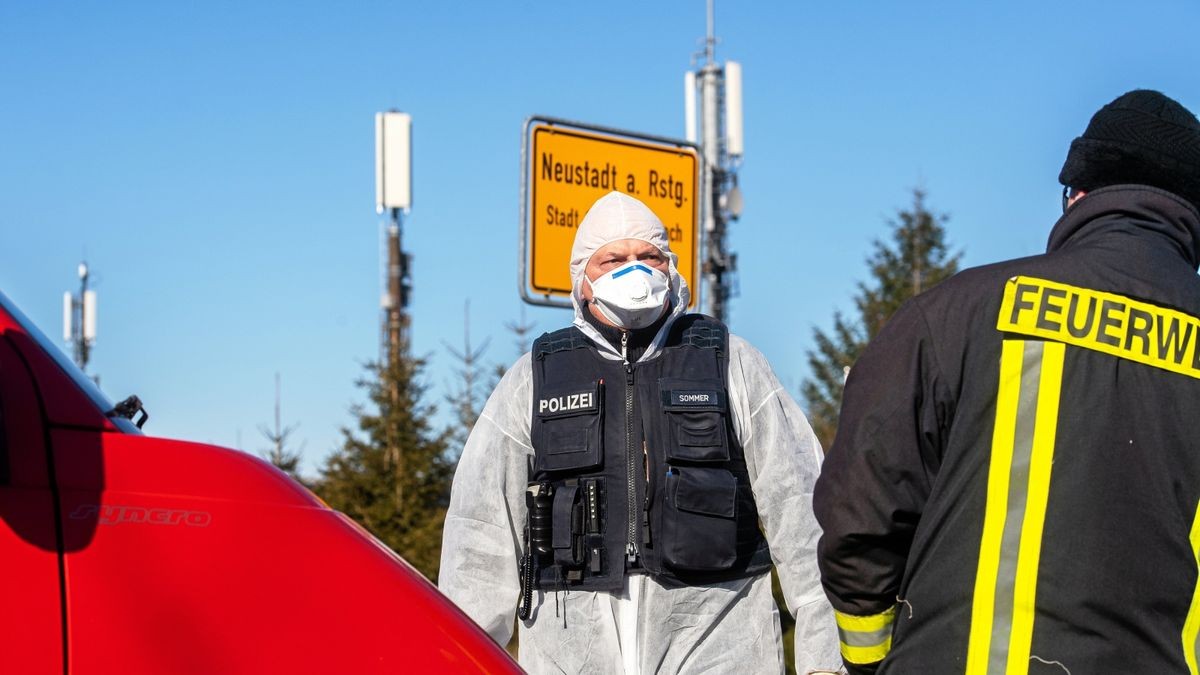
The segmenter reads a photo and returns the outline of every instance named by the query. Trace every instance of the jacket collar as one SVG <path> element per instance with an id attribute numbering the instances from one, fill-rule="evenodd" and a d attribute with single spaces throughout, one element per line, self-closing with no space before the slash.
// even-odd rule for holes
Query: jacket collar
<path id="1" fill-rule="evenodd" d="M 634 360 L 639 362 L 648 360 L 654 357 L 661 351 L 668 336 L 672 325 L 682 314 L 686 312 L 686 307 L 675 303 L 665 315 L 645 330 L 654 332 L 652 337 L 645 346 L 645 350 Z M 608 359 L 621 360 L 622 356 L 619 349 L 619 328 L 615 343 L 606 338 L 583 314 L 589 311 L 586 307 L 576 305 L 576 316 L 573 325 L 580 329 L 596 346 L 601 356 Z"/>
<path id="2" fill-rule="evenodd" d="M 586 306 L 582 311 L 582 315 L 586 323 L 598 332 L 601 337 L 614 349 L 619 351 L 623 333 L 628 333 L 627 346 L 627 355 L 630 362 L 636 362 L 658 335 L 665 324 L 671 316 L 671 312 L 664 310 L 660 317 L 650 325 L 643 328 L 627 330 L 604 324 Z"/>
<path id="3" fill-rule="evenodd" d="M 1143 185 L 1114 185 L 1090 192 L 1071 207 L 1054 226 L 1048 239 L 1047 252 L 1070 247 L 1106 232 L 1134 230 L 1157 233 L 1194 267 L 1200 266 L 1200 213 L 1197 208 L 1171 192 Z"/>

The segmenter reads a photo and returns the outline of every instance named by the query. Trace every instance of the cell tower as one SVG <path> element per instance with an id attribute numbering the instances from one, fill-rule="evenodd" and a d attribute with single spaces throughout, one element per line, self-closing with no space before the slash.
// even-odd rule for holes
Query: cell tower
<path id="1" fill-rule="evenodd" d="M 411 116 L 402 112 L 391 111 L 376 114 L 376 212 L 389 215 L 386 234 L 386 267 L 382 300 L 383 318 L 381 346 L 384 362 L 393 366 L 408 348 L 409 318 L 407 312 L 411 290 L 411 255 L 403 251 L 401 244 L 401 215 L 410 212 L 412 201 L 411 174 Z"/>
<path id="2" fill-rule="evenodd" d="M 737 173 L 743 158 L 742 71 L 739 63 L 727 60 L 723 66 L 715 62 L 714 0 L 707 0 L 707 31 L 703 53 L 695 55 L 704 62 L 695 70 L 685 73 L 685 121 L 687 140 L 699 143 L 704 161 L 705 173 L 703 183 L 705 195 L 703 222 L 704 250 L 701 269 L 704 288 L 704 311 L 721 320 L 727 320 L 728 302 L 734 293 L 737 256 L 727 250 L 726 241 L 727 225 L 741 216 L 743 202 L 737 179 Z M 699 112 L 700 128 L 697 134 L 697 112 Z"/>
<path id="3" fill-rule="evenodd" d="M 68 291 L 63 294 L 63 309 L 64 341 L 72 346 L 74 361 L 85 373 L 96 334 L 96 316 L 97 304 L 95 291 L 89 289 L 90 272 L 86 262 L 81 262 L 78 267 L 78 274 L 80 281 L 80 289 L 77 297 Z"/>

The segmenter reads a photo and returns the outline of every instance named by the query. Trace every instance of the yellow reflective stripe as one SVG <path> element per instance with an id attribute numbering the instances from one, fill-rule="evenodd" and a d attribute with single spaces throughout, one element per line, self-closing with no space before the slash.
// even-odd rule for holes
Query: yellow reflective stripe
<path id="1" fill-rule="evenodd" d="M 1049 494 L 1066 347 L 1062 342 L 1003 340 L 994 427 L 988 475 L 987 498 L 973 598 L 972 613 L 965 672 L 969 675 L 1025 675 L 1028 671 L 1036 607 L 1037 578 L 1042 538 Z"/>
<path id="2" fill-rule="evenodd" d="M 1056 435 L 1065 347 L 1062 343 L 1046 342 L 1043 349 L 1034 433 L 1024 520 L 1022 524 L 1013 606 L 1013 614 L 1007 671 L 1007 675 L 1022 675 L 1028 673 L 1035 612 L 1037 577 L 1044 523 L 1047 507 Z"/>
<path id="3" fill-rule="evenodd" d="M 897 607 L 893 607 L 879 614 L 862 616 L 843 613 L 835 610 L 836 621 L 839 628 L 852 632 L 876 632 L 890 627 L 894 621 Z"/>
<path id="4" fill-rule="evenodd" d="M 891 646 L 891 632 L 897 609 L 893 607 L 879 614 L 861 616 L 844 613 L 834 610 L 840 638 L 840 645 L 842 656 L 847 662 L 857 664 L 868 664 L 880 661 L 889 653 Z"/>
<path id="5" fill-rule="evenodd" d="M 967 675 L 986 675 L 993 624 L 997 578 L 1000 561 L 1000 550 L 1007 509 L 1010 469 L 1012 458 L 1025 342 L 1017 340 L 1004 340 L 1002 346 L 999 382 L 987 492 L 987 503 L 974 593 L 966 670 Z"/>
<path id="6" fill-rule="evenodd" d="M 891 637 L 889 636 L 883 643 L 869 647 L 854 647 L 841 642 L 841 653 L 844 660 L 852 664 L 869 664 L 878 662 L 883 660 L 890 651 L 891 645 Z"/>
<path id="7" fill-rule="evenodd" d="M 1135 300 L 1125 296 L 1072 286 L 1038 278 L 1018 276 L 1007 280 L 996 329 L 1006 332 L 1040 337 L 1081 347 L 1195 378 L 1200 378 L 1200 318 L 1178 311 Z"/>
<path id="8" fill-rule="evenodd" d="M 1200 675 L 1197 663 L 1197 642 L 1200 637 L 1200 578 L 1198 581 L 1197 586 L 1193 594 L 1192 603 L 1186 618 L 1182 635 L 1182 646 L 1190 675 Z M 1200 574 L 1200 505 L 1198 505 L 1189 536 L 1194 558 Z"/>

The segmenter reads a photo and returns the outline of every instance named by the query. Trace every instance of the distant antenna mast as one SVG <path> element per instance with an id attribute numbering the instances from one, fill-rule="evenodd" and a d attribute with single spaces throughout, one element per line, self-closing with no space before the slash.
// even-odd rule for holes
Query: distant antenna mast
<path id="1" fill-rule="evenodd" d="M 727 224 L 740 218 L 743 204 L 736 175 L 743 156 L 741 73 L 740 63 L 728 61 L 722 66 L 715 62 L 715 30 L 714 0 L 707 0 L 707 34 L 704 42 L 703 63 L 698 70 L 685 73 L 685 123 L 687 140 L 700 143 L 704 163 L 704 249 L 702 266 L 704 311 L 720 320 L 727 320 L 728 302 L 733 294 L 737 255 L 726 251 Z M 699 91 L 700 133 L 696 129 L 697 90 Z"/>
<path id="2" fill-rule="evenodd" d="M 403 251 L 401 244 L 401 212 L 408 213 L 412 206 L 411 163 L 411 116 L 402 112 L 391 111 L 376 114 L 376 213 L 389 213 L 390 219 L 387 231 L 387 255 L 386 290 L 382 301 L 384 312 L 383 338 L 384 362 L 391 373 L 395 371 L 409 347 L 408 330 L 410 321 L 407 311 L 411 289 L 411 256 Z M 386 455 L 396 478 L 394 485 L 396 504 L 402 503 L 404 481 L 400 478 L 405 474 L 403 451 L 392 425 L 387 425 Z M 386 378 L 390 382 L 389 398 L 393 407 L 399 403 L 399 387 L 395 378 Z"/>
<path id="3" fill-rule="evenodd" d="M 96 317 L 97 303 L 95 291 L 89 289 L 90 273 L 86 261 L 78 265 L 78 274 L 80 281 L 80 290 L 77 297 L 66 291 L 63 298 L 64 341 L 73 346 L 74 360 L 81 370 L 86 371 L 96 334 Z"/>
<path id="4" fill-rule="evenodd" d="M 401 244 L 401 214 L 410 212 L 412 202 L 411 171 L 411 116 L 402 112 L 391 111 L 376 114 L 376 213 L 389 213 L 389 222 L 387 226 L 385 288 L 381 302 L 384 313 L 382 332 L 382 349 L 386 363 L 391 366 L 395 365 L 408 348 L 408 331 L 410 322 L 407 312 L 411 291 L 411 255 L 403 251 Z"/>

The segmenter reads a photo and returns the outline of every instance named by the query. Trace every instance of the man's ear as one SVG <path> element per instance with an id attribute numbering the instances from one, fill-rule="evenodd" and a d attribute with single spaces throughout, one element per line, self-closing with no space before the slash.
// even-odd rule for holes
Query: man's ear
<path id="1" fill-rule="evenodd" d="M 1087 191 L 1081 190 L 1074 190 L 1073 193 L 1068 202 L 1068 207 L 1072 206 L 1088 194 Z"/>

